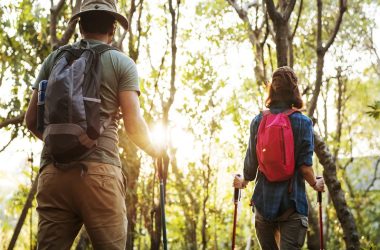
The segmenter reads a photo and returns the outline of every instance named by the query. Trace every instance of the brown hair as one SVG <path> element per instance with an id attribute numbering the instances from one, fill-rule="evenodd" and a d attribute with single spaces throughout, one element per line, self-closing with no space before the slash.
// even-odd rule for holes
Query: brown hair
<path id="1" fill-rule="evenodd" d="M 115 27 L 115 17 L 108 13 L 104 11 L 91 11 L 83 13 L 80 17 L 80 24 L 81 32 L 88 33 L 96 33 L 103 34 L 112 33 Z"/>
<path id="2" fill-rule="evenodd" d="M 303 103 L 298 87 L 298 79 L 293 69 L 287 66 L 284 66 L 279 68 L 273 73 L 272 78 L 272 82 L 268 86 L 268 98 L 266 99 L 265 106 L 268 108 L 275 104 L 280 103 L 284 103 L 291 107 L 300 109 L 303 107 Z"/>

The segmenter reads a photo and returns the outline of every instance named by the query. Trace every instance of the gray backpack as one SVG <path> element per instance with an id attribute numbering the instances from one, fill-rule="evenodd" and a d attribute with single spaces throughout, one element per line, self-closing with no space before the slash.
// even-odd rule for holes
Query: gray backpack
<path id="1" fill-rule="evenodd" d="M 82 159 L 91 153 L 95 148 L 97 143 L 97 139 L 112 120 L 112 116 L 102 122 L 100 120 L 100 106 L 101 102 L 100 95 L 101 73 L 100 56 L 104 51 L 116 49 L 108 45 L 102 44 L 90 48 L 88 43 L 82 40 L 79 47 L 75 47 L 70 45 L 62 47 L 58 53 L 57 60 L 51 71 L 47 84 L 45 95 L 43 122 L 43 139 L 46 149 L 56 164 L 65 164 Z"/>

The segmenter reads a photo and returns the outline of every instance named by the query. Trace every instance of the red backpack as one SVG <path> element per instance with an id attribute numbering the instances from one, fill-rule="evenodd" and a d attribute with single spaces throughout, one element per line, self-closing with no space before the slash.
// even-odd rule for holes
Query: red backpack
<path id="1" fill-rule="evenodd" d="M 293 113 L 299 111 L 294 109 L 283 112 L 284 113 L 273 114 L 268 110 L 263 111 L 263 118 L 258 129 L 256 151 L 259 164 L 259 169 L 266 177 L 271 182 L 278 182 L 291 179 L 294 173 L 295 166 L 294 151 L 294 144 L 293 133 L 289 117 Z"/>

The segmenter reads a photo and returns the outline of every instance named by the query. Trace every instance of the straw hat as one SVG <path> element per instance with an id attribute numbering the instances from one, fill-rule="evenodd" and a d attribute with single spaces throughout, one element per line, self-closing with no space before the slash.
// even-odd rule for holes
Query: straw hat
<path id="1" fill-rule="evenodd" d="M 70 22 L 76 21 L 83 13 L 85 13 L 93 11 L 101 11 L 106 12 L 110 14 L 115 17 L 116 21 L 118 21 L 121 26 L 126 30 L 128 30 L 129 24 L 128 19 L 122 15 L 117 12 L 116 2 L 113 0 L 83 0 L 82 5 L 81 3 L 80 11 L 72 16 L 69 21 Z"/>

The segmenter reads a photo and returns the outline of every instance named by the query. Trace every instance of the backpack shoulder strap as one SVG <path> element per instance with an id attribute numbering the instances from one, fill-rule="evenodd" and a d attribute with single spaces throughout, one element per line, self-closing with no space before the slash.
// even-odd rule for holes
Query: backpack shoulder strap
<path id="1" fill-rule="evenodd" d="M 284 114 L 288 116 L 289 116 L 294 113 L 297 112 L 301 113 L 300 112 L 300 110 L 293 108 L 291 109 L 289 109 L 283 112 L 283 114 Z"/>
<path id="2" fill-rule="evenodd" d="M 117 48 L 106 44 L 100 44 L 96 46 L 91 49 L 94 50 L 96 54 L 101 54 L 109 50 L 114 50 L 121 51 Z"/>
<path id="3" fill-rule="evenodd" d="M 62 57 L 65 57 L 70 61 L 76 58 L 80 57 L 83 51 L 82 49 L 75 47 L 71 45 L 66 45 L 59 48 L 58 49 L 57 55 L 55 59 L 54 64 L 59 61 Z"/>
<path id="4" fill-rule="evenodd" d="M 263 116 L 263 117 L 268 115 L 271 114 L 270 110 L 268 109 L 266 110 L 262 110 L 261 112 Z"/>

